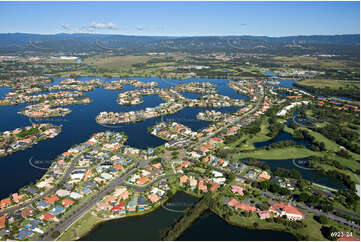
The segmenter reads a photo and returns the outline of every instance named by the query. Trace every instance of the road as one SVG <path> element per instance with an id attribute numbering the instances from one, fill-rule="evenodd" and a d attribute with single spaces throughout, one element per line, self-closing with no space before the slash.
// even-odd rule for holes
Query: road
<path id="1" fill-rule="evenodd" d="M 54 231 L 44 234 L 43 238 L 39 238 L 37 239 L 49 241 L 54 239 L 51 237 L 51 233 L 55 233 L 53 232 L 58 231 L 61 233 L 67 229 L 70 225 L 87 212 L 98 202 L 103 199 L 106 195 L 107 194 L 113 190 L 119 185 L 124 183 L 125 179 L 135 171 L 137 170 L 137 168 L 133 168 L 133 169 L 120 176 L 116 178 L 108 184 L 103 187 L 102 189 L 89 199 L 80 204 L 75 212 L 64 217 L 62 217 L 58 223 L 54 224 L 56 227 Z"/>
<path id="2" fill-rule="evenodd" d="M 52 188 L 41 194 L 40 195 L 33 198 L 29 201 L 7 209 L 1 211 L 0 214 L 1 215 L 6 214 L 4 213 L 10 214 L 15 212 L 18 211 L 18 210 L 30 205 L 35 202 L 40 200 L 54 193 L 58 189 L 58 185 L 60 185 L 64 183 L 67 179 L 71 173 L 74 169 L 74 167 L 78 160 L 81 154 L 73 158 L 65 173 L 61 179 L 59 180 L 57 184 L 52 187 Z"/>
<path id="3" fill-rule="evenodd" d="M 187 148 L 188 153 L 189 152 L 201 144 L 206 142 L 208 140 L 214 136 L 218 133 L 226 129 L 247 118 L 259 109 L 259 107 L 263 101 L 264 95 L 264 93 L 260 94 L 261 93 L 257 93 L 258 100 L 254 108 L 249 111 L 239 118 L 225 126 L 221 128 L 209 135 L 200 139 L 196 144 L 194 144 Z M 256 87 L 256 92 L 259 91 Z"/>

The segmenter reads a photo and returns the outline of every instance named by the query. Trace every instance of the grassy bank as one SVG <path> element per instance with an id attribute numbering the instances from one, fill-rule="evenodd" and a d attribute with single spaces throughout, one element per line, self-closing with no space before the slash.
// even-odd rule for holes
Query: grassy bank
<path id="1" fill-rule="evenodd" d="M 83 236 L 93 229 L 96 225 L 102 221 L 102 220 L 97 217 L 89 212 L 82 217 L 69 227 L 57 240 L 64 241 L 70 241 L 75 240 L 82 237 Z"/>
<path id="2" fill-rule="evenodd" d="M 304 86 L 311 86 L 317 88 L 323 88 L 328 87 L 332 89 L 337 89 L 341 87 L 343 88 L 347 88 L 347 85 L 352 86 L 359 86 L 359 84 L 354 82 L 350 82 L 338 80 L 326 79 L 308 79 L 300 81 L 297 83 L 300 84 Z"/>
<path id="3" fill-rule="evenodd" d="M 268 159 L 272 160 L 281 159 L 285 159 L 302 158 L 317 154 L 317 152 L 314 152 L 304 147 L 284 147 L 286 148 L 278 149 L 272 149 L 270 150 L 260 149 L 252 151 L 241 152 L 236 155 L 233 156 L 234 159 L 250 158 L 261 159 Z"/>

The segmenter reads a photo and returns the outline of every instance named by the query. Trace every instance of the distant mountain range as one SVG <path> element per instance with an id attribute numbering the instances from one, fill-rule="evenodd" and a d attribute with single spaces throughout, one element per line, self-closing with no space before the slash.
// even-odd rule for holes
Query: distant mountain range
<path id="1" fill-rule="evenodd" d="M 300 36 L 277 37 L 257 36 L 209 36 L 179 37 L 155 36 L 137 36 L 117 35 L 95 34 L 67 34 L 63 33 L 59 34 L 47 35 L 19 33 L 5 33 L 0 35 L 0 54 L 32 54 L 36 53 L 49 54 L 59 53 L 66 54 L 94 53 L 113 52 L 123 54 L 137 54 L 147 52 L 172 52 L 179 51 L 196 53 L 227 52 L 259 53 L 285 55 L 300 54 L 323 54 L 346 55 L 359 55 L 360 35 L 356 34 L 338 35 L 322 35 Z"/>

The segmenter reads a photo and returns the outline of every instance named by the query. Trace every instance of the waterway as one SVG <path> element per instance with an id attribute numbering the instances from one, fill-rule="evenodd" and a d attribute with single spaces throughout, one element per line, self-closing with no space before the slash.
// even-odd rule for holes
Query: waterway
<path id="1" fill-rule="evenodd" d="M 60 154 L 66 151 L 72 146 L 83 142 L 90 138 L 93 133 L 109 130 L 116 132 L 124 132 L 128 137 L 127 145 L 138 148 L 156 147 L 165 143 L 165 141 L 149 133 L 147 128 L 154 125 L 158 122 L 170 120 L 181 123 L 189 127 L 195 131 L 206 127 L 211 123 L 206 121 L 197 120 L 196 115 L 201 111 L 213 109 L 211 108 L 186 108 L 174 114 L 157 118 L 150 119 L 140 122 L 110 126 L 101 126 L 95 122 L 96 115 L 103 111 L 123 112 L 139 110 L 148 107 L 154 107 L 163 102 L 158 95 L 143 96 L 144 102 L 138 105 L 128 106 L 122 106 L 117 103 L 118 93 L 136 89 L 129 85 L 124 85 L 124 89 L 117 91 L 113 91 L 100 88 L 85 93 L 85 96 L 92 98 L 93 102 L 87 105 L 79 105 L 67 106 L 73 111 L 65 117 L 59 117 L 39 119 L 31 119 L 33 123 L 48 122 L 62 126 L 62 132 L 54 138 L 40 142 L 32 147 L 28 149 L 14 153 L 12 155 L 0 158 L 2 172 L 1 176 L 3 180 L 7 182 L 7 186 L 0 186 L 0 199 L 6 197 L 10 194 L 16 192 L 22 187 L 41 178 L 46 170 L 40 170 L 33 167 L 29 164 L 29 159 L 38 160 L 42 160 L 41 164 L 45 167 L 50 166 L 51 162 Z M 22 104 L 15 106 L 0 106 L 0 132 L 26 126 L 31 125 L 29 118 L 17 113 L 29 104 Z M 240 99 L 247 100 L 248 97 L 236 92 L 227 86 L 227 80 L 223 79 L 190 79 L 181 82 L 184 83 L 198 81 L 204 82 L 209 81 L 214 83 L 220 94 Z M 181 83 L 177 80 L 153 78 L 135 78 L 136 79 L 145 82 L 157 81 L 160 88 L 168 88 Z M 226 108 L 214 108 L 215 110 L 223 112 L 233 112 L 239 109 L 238 107 L 228 107 Z M 12 89 L 4 88 L 0 88 L 0 97 L 4 97 Z M 59 84 L 64 78 L 55 78 L 53 83 L 48 85 Z M 95 77 L 81 77 L 77 79 L 82 81 L 95 79 Z M 114 78 L 108 79 L 104 78 L 101 80 L 108 81 L 118 80 L 121 78 Z M 201 95 L 195 94 L 187 93 L 195 98 Z"/>
<path id="2" fill-rule="evenodd" d="M 295 141 L 297 145 L 302 145 L 309 148 L 310 144 L 307 140 L 303 139 L 297 139 L 293 137 L 290 133 L 284 131 L 280 131 L 278 135 L 274 138 L 270 140 L 261 142 L 256 142 L 253 144 L 256 148 L 260 148 L 265 147 L 271 144 L 276 143 L 280 141 L 289 140 Z"/>
<path id="3" fill-rule="evenodd" d="M 286 232 L 275 231 L 267 230 L 253 230 L 240 227 L 229 224 L 217 215 L 213 213 L 206 212 L 189 228 L 177 239 L 180 241 L 244 241 L 293 241 L 297 240 L 293 235 Z"/>
<path id="4" fill-rule="evenodd" d="M 184 214 L 181 213 L 171 212 L 161 207 L 155 211 L 142 216 L 137 216 L 114 220 L 107 221 L 100 224 L 80 240 L 86 241 L 105 240 L 105 241 L 124 240 L 137 241 L 141 240 L 148 241 L 160 240 L 160 230 L 170 226 Z M 229 224 L 215 214 L 209 212 L 204 214 L 190 227 L 182 234 L 178 240 L 193 240 L 198 241 L 209 240 L 213 241 L 232 240 L 278 240 L 282 241 L 289 240 L 297 240 L 294 236 L 288 233 L 268 230 L 251 230 Z M 164 206 L 178 210 L 183 210 L 195 203 L 197 199 L 182 192 L 177 192 Z"/>
<path id="5" fill-rule="evenodd" d="M 66 151 L 74 145 L 84 142 L 94 133 L 109 130 L 117 132 L 123 132 L 128 136 L 128 140 L 126 144 L 133 147 L 145 149 L 149 147 L 155 147 L 164 144 L 164 140 L 150 134 L 146 129 L 158 122 L 170 120 L 181 123 L 189 127 L 193 130 L 198 130 L 208 126 L 210 122 L 195 119 L 197 114 L 201 111 L 208 110 L 212 108 L 186 108 L 174 114 L 157 118 L 150 119 L 140 122 L 110 126 L 101 126 L 95 122 L 95 118 L 98 113 L 104 111 L 122 112 L 139 110 L 148 107 L 155 107 L 163 101 L 156 95 L 143 96 L 144 103 L 132 106 L 122 106 L 117 103 L 118 93 L 136 89 L 129 85 L 124 85 L 124 89 L 117 91 L 112 91 L 101 88 L 85 93 L 85 96 L 92 98 L 93 102 L 87 105 L 80 105 L 68 106 L 72 111 L 68 116 L 37 120 L 31 119 L 34 123 L 48 122 L 62 126 L 62 132 L 54 138 L 40 142 L 32 147 L 28 149 L 14 153 L 12 155 L 0 158 L 0 162 L 2 171 L 1 177 L 8 185 L 0 187 L 0 199 L 6 197 L 10 194 L 16 192 L 22 187 L 30 183 L 34 183 L 43 176 L 45 170 L 36 169 L 29 164 L 29 159 L 42 161 L 41 163 L 44 167 L 48 167 L 55 158 L 60 154 Z M 176 85 L 180 83 L 186 83 L 196 81 L 203 82 L 207 81 L 215 84 L 219 94 L 228 96 L 239 99 L 248 100 L 249 97 L 238 93 L 229 87 L 226 79 L 191 79 L 180 81 L 172 79 L 146 78 L 135 77 L 131 78 L 146 82 L 157 81 L 160 88 L 168 88 Z M 28 104 L 22 104 L 15 106 L 0 106 L 0 132 L 26 126 L 31 125 L 29 118 L 16 113 L 22 109 Z M 223 112 L 233 112 L 237 110 L 237 107 L 229 107 L 227 108 L 215 108 L 215 110 Z M 0 88 L 0 97 L 4 97 L 11 90 L 7 88 Z M 58 84 L 65 78 L 55 78 L 54 82 L 48 85 Z M 289 138 L 287 134 L 282 134 L 277 138 L 280 140 Z M 79 80 L 91 80 L 96 77 L 80 77 Z M 105 81 L 111 81 L 118 80 L 121 78 L 110 78 L 112 79 L 100 78 Z M 188 93 L 188 97 L 196 98 L 201 95 Z M 285 81 L 288 86 L 293 83 L 292 81 Z M 265 144 L 255 144 L 260 146 Z"/>

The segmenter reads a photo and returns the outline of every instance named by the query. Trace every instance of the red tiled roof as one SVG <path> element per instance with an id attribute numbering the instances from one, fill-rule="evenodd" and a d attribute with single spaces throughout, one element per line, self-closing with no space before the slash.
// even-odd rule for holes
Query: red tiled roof
<path id="1" fill-rule="evenodd" d="M 56 201 L 57 201 L 58 197 L 57 195 L 54 195 L 50 197 L 45 197 L 44 199 L 47 203 L 52 204 Z"/>
<path id="2" fill-rule="evenodd" d="M 70 206 L 74 204 L 74 201 L 70 199 L 66 198 L 64 200 L 63 198 L 62 204 L 66 207 Z"/>
<path id="3" fill-rule="evenodd" d="M 123 168 L 124 167 L 120 164 L 114 164 L 114 169 L 119 170 Z"/>
<path id="4" fill-rule="evenodd" d="M 5 207 L 11 204 L 11 199 L 9 198 L 5 199 L 4 199 L 0 201 L 0 205 L 1 209 L 3 207 Z"/>
<path id="5" fill-rule="evenodd" d="M 32 213 L 33 209 L 30 207 L 26 207 L 28 208 L 24 208 L 21 212 L 22 217 L 24 217 L 24 218 L 32 215 Z"/>
<path id="6" fill-rule="evenodd" d="M 149 178 L 145 177 L 142 177 L 137 180 L 139 184 L 140 183 L 143 184 L 148 181 L 150 181 Z"/>
<path id="7" fill-rule="evenodd" d="M 47 212 L 45 212 L 42 216 L 42 220 L 48 221 L 53 219 L 56 217 L 54 215 Z"/>
<path id="8" fill-rule="evenodd" d="M 272 204 L 272 207 L 277 209 L 285 211 L 288 214 L 292 214 L 301 215 L 304 219 L 304 217 L 303 213 L 298 210 L 297 208 L 292 206 L 293 205 L 282 203 L 274 203 L 276 204 Z"/>
<path id="9" fill-rule="evenodd" d="M 120 201 L 118 204 L 112 207 L 112 210 L 115 211 L 117 210 L 120 211 L 124 210 L 125 203 L 123 202 L 125 201 Z"/>
<path id="10" fill-rule="evenodd" d="M 0 217 L 0 228 L 4 228 L 6 224 L 6 214 L 4 214 L 4 215 Z"/>

